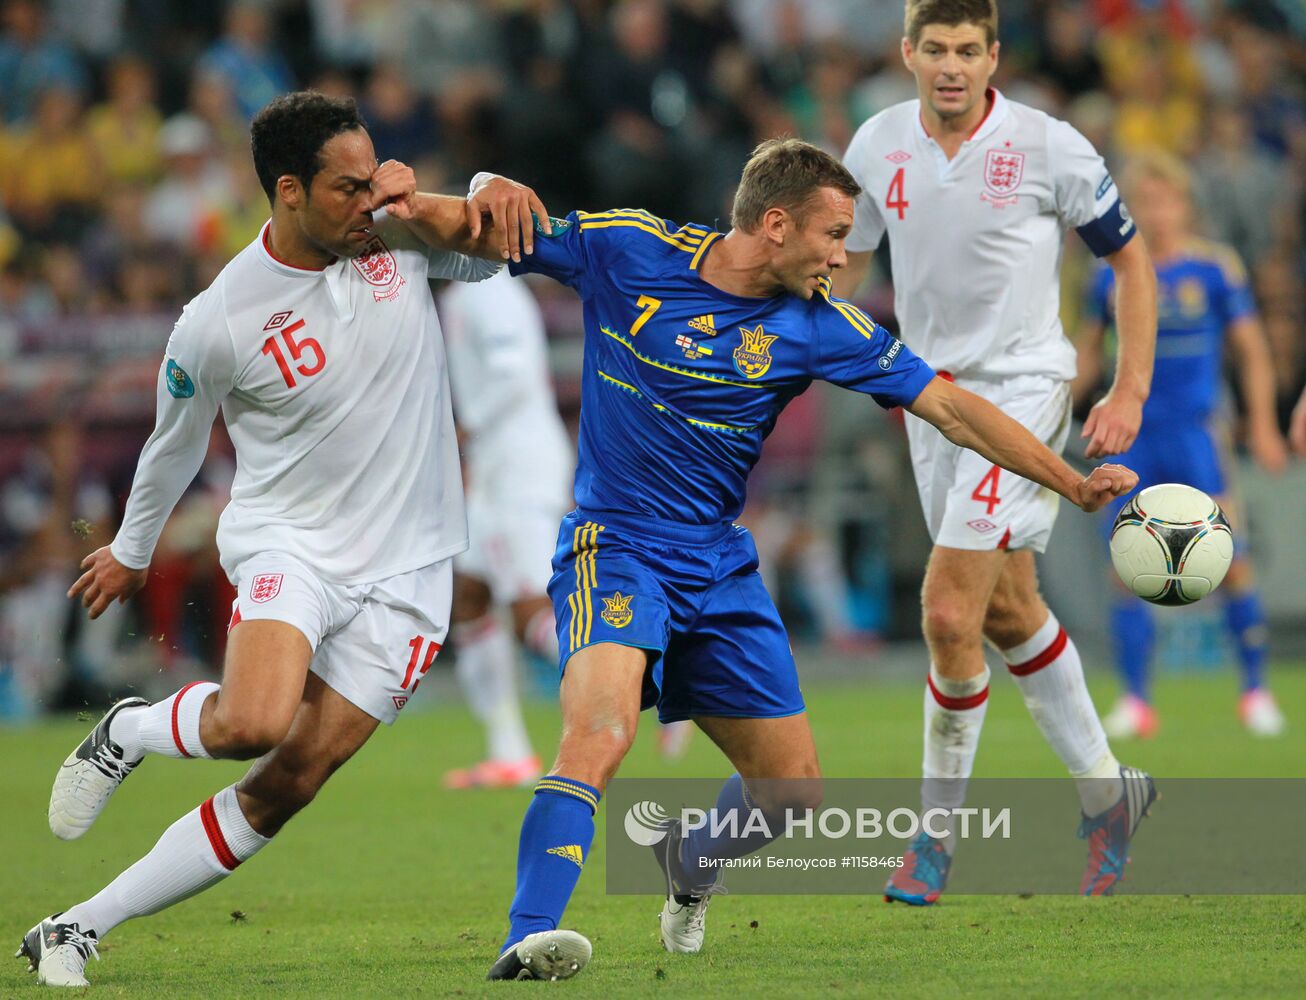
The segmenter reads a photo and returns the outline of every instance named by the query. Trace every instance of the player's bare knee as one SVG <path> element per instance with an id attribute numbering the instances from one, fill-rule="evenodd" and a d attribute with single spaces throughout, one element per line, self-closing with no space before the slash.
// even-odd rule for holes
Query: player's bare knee
<path id="1" fill-rule="evenodd" d="M 1251 566 L 1247 558 L 1235 557 L 1229 567 L 1223 582 L 1226 592 L 1231 594 L 1240 593 L 1251 589 L 1255 583 Z"/>
<path id="2" fill-rule="evenodd" d="M 277 747 L 284 739 L 289 728 L 289 720 L 282 720 L 245 716 L 235 717 L 233 713 L 225 713 L 220 710 L 214 712 L 200 735 L 206 749 L 212 756 L 227 759 L 248 760 L 260 757 Z"/>
<path id="3" fill-rule="evenodd" d="M 586 729 L 582 732 L 572 728 L 564 731 L 554 772 L 583 781 L 602 789 L 616 772 L 633 744 L 635 727 L 618 721 Z"/>
<path id="4" fill-rule="evenodd" d="M 978 637 L 980 622 L 958 604 L 945 601 L 934 601 L 925 603 L 923 610 L 922 629 L 925 637 L 932 649 L 959 647 L 974 643 Z"/>
<path id="5" fill-rule="evenodd" d="M 823 779 L 817 774 L 799 777 L 772 779 L 757 779 L 747 782 L 749 797 L 754 806 L 767 816 L 784 816 L 787 812 L 800 813 L 817 809 L 824 799 Z"/>

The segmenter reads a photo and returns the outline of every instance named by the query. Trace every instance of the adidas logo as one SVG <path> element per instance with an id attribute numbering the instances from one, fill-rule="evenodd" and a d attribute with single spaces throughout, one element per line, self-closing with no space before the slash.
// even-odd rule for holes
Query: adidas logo
<path id="1" fill-rule="evenodd" d="M 583 855 L 582 850 L 579 845 L 572 844 L 559 846 L 547 849 L 546 853 L 564 858 L 576 864 L 578 868 L 583 868 Z"/>
<path id="2" fill-rule="evenodd" d="M 708 314 L 688 321 L 688 325 L 693 329 L 708 336 L 716 336 L 718 331 L 716 330 L 714 320 L 714 315 Z"/>

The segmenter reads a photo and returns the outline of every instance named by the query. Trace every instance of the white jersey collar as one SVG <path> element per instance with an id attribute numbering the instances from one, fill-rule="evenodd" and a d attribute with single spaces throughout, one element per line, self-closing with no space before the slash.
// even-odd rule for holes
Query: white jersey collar
<path id="1" fill-rule="evenodd" d="M 264 224 L 256 241 L 258 257 L 264 265 L 276 273 L 286 276 L 300 278 L 311 278 L 321 276 L 331 265 L 320 269 L 304 268 L 292 265 L 280 260 L 272 253 L 268 239 L 270 220 Z"/>
<path id="2" fill-rule="evenodd" d="M 984 117 L 963 144 L 982 141 L 992 134 L 1005 120 L 1009 113 L 1009 101 L 995 88 L 989 87 L 985 96 L 992 95 L 992 103 Z M 918 98 L 916 105 L 915 125 L 917 134 L 920 139 L 930 142 L 935 142 L 925 128 Z"/>

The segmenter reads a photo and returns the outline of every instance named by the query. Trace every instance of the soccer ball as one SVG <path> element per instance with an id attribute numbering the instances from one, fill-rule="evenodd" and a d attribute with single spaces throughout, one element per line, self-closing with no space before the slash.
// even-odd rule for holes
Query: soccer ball
<path id="1" fill-rule="evenodd" d="M 1139 597 L 1159 605 L 1185 605 L 1201 599 L 1217 589 L 1231 564 L 1234 543 L 1228 521 L 1218 505 L 1204 492 L 1182 484 L 1162 484 L 1142 490 L 1124 506 L 1111 528 L 1110 552 L 1113 564 L 1124 584 Z"/>

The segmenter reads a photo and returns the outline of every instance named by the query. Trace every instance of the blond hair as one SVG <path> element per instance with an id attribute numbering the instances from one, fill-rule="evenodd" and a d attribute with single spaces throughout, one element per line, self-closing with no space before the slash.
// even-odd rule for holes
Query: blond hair
<path id="1" fill-rule="evenodd" d="M 1127 194 L 1132 192 L 1141 179 L 1159 180 L 1172 186 L 1186 200 L 1191 200 L 1193 184 L 1191 172 L 1181 160 L 1172 154 L 1160 149 L 1146 149 L 1131 156 L 1121 173 L 1121 187 Z"/>

